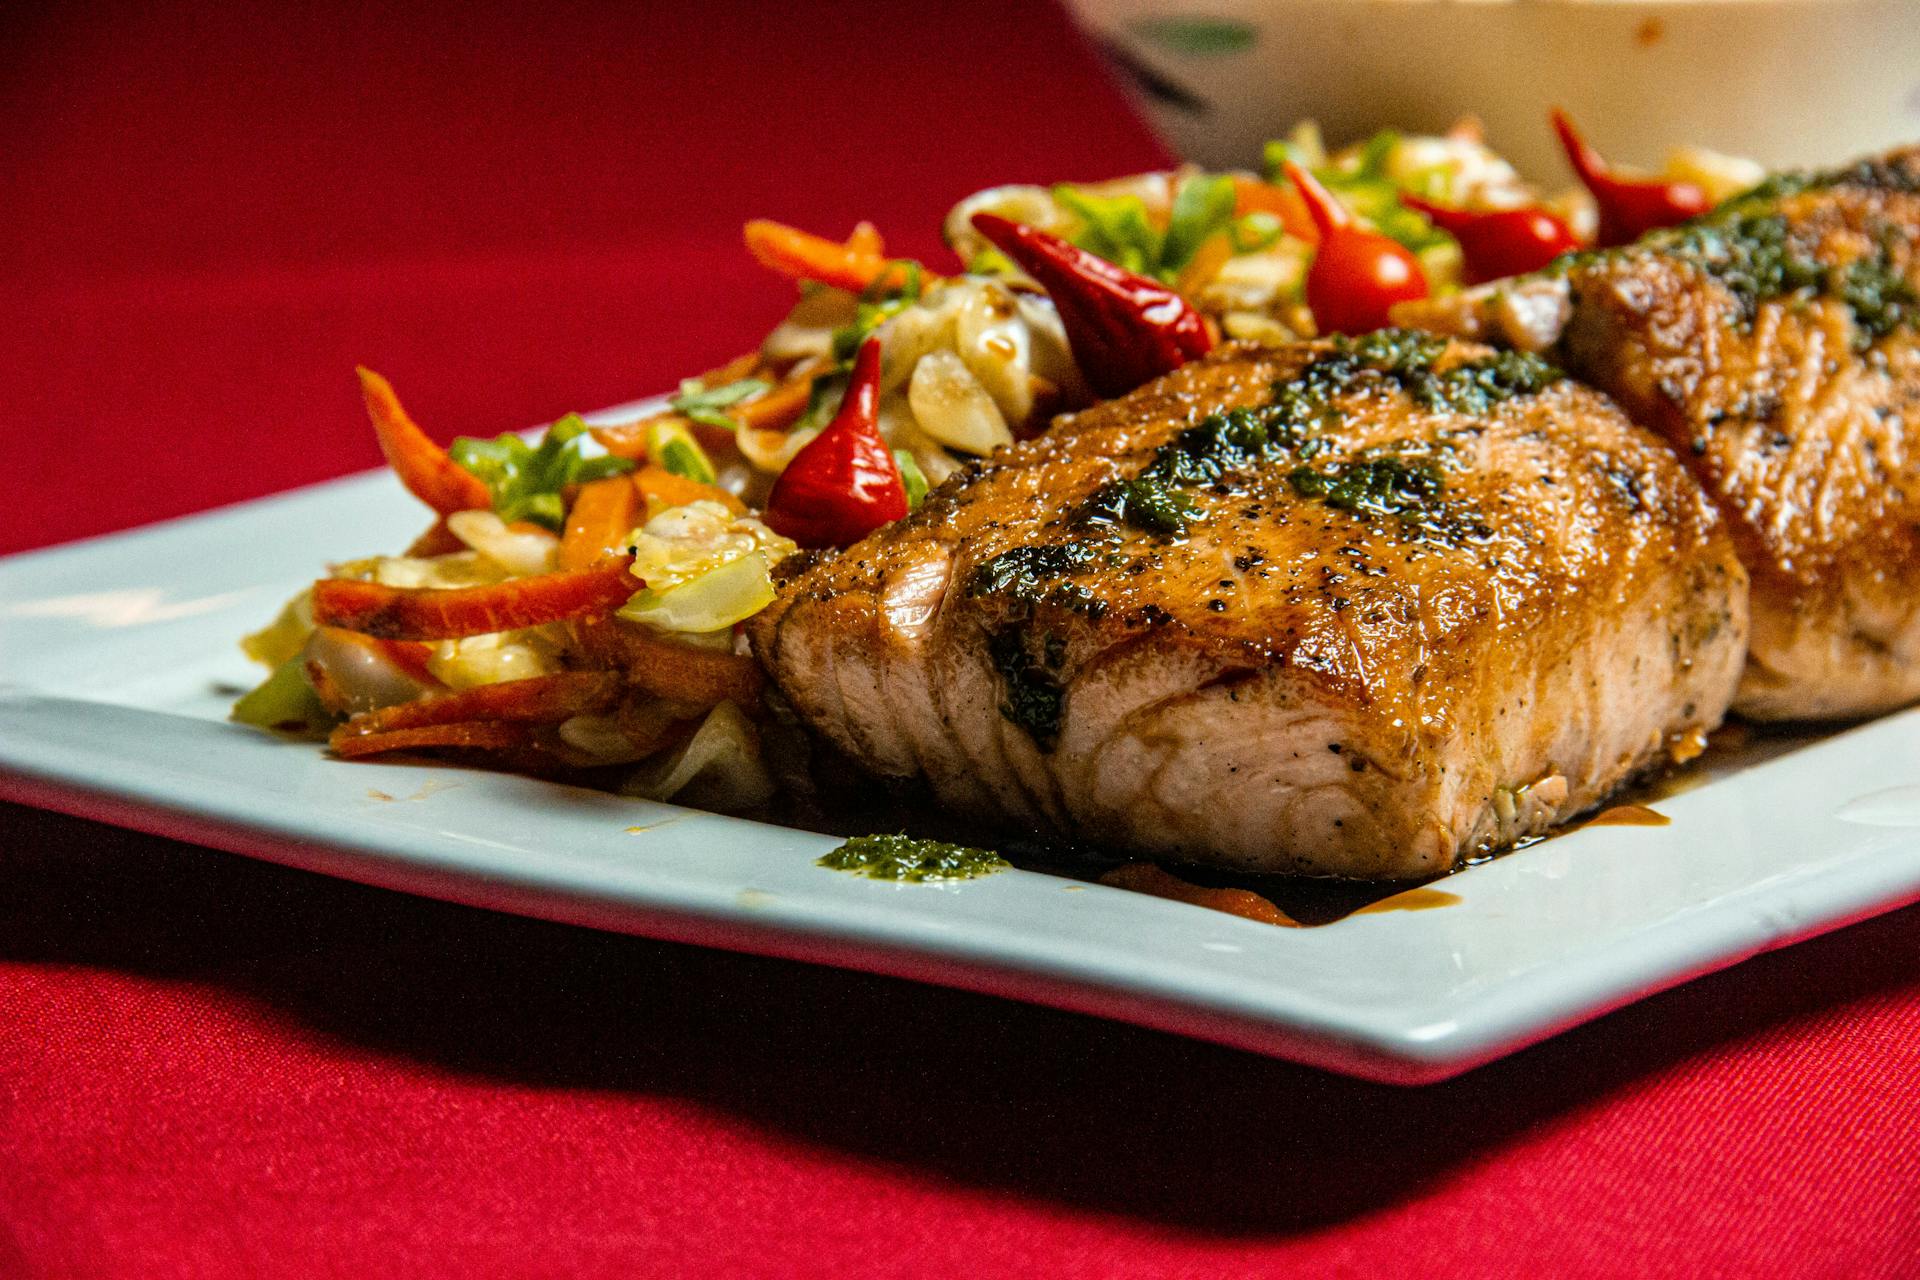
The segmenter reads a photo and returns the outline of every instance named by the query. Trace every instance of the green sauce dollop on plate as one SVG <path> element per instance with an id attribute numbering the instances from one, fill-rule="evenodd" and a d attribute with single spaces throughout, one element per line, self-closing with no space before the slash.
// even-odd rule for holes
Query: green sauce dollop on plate
<path id="1" fill-rule="evenodd" d="M 1010 863 L 992 851 L 895 834 L 856 836 L 817 860 L 817 865 L 874 879 L 916 882 L 973 879 L 1010 868 Z"/>

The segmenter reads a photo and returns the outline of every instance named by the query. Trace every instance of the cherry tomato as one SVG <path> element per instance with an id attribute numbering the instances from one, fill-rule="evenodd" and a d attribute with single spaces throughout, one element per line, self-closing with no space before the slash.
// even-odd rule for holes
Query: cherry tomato
<path id="1" fill-rule="evenodd" d="M 1288 161 L 1286 175 L 1302 195 L 1321 238 L 1306 280 L 1306 296 L 1317 326 L 1324 333 L 1362 334 L 1390 325 L 1390 308 L 1398 303 L 1426 298 L 1431 290 L 1416 256 L 1387 235 L 1361 228 L 1349 210 L 1307 171 Z"/>
<path id="2" fill-rule="evenodd" d="M 1560 255 L 1581 248 L 1581 242 L 1566 222 L 1544 209 L 1534 207 L 1481 211 L 1440 206 L 1406 195 L 1402 203 L 1421 212 L 1459 242 L 1465 264 L 1467 283 L 1475 284 L 1522 274 L 1541 268 Z"/>

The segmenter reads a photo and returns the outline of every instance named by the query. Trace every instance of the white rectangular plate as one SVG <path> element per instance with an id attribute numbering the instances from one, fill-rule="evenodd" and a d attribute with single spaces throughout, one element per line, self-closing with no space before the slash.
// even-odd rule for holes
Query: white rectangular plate
<path id="1" fill-rule="evenodd" d="M 263 623 L 323 562 L 402 547 L 423 525 L 422 511 L 384 474 L 348 479 L 164 525 L 0 561 L 0 796 L 391 888 L 577 924 L 898 975 L 1113 1017 L 1388 1082 L 1418 1083 L 1447 1077 L 1692 976 L 1920 898 L 1920 712 L 1911 711 L 1823 738 L 1773 739 L 1716 764 L 1712 781 L 1659 803 L 1668 827 L 1589 827 L 1455 875 L 1442 886 L 1461 900 L 1438 910 L 1369 912 L 1316 928 L 1283 929 L 1179 903 L 1022 870 L 949 886 L 876 883 L 816 867 L 832 838 L 517 777 L 448 768 L 336 762 L 321 750 L 225 722 L 232 689 L 258 679 L 235 640 Z"/>

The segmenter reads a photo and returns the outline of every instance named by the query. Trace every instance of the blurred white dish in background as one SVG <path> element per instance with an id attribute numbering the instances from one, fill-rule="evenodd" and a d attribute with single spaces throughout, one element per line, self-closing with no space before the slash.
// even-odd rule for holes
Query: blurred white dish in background
<path id="1" fill-rule="evenodd" d="M 1775 166 L 1829 166 L 1891 144 L 1920 139 L 1920 4 L 1912 0 L 1071 0 L 1174 149 L 1189 160 L 1215 167 L 1256 165 L 1261 143 L 1306 118 L 1318 119 L 1330 144 L 1344 144 L 1386 127 L 1436 134 L 1466 113 L 1484 120 L 1488 141 L 1528 176 L 1551 186 L 1565 168 L 1545 116 L 1549 106 L 1564 106 L 1608 158 L 1653 167 L 1683 141 Z"/>

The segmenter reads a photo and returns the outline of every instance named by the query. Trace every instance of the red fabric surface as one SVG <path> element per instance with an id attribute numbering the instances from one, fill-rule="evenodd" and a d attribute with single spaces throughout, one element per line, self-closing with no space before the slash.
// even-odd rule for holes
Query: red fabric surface
<path id="1" fill-rule="evenodd" d="M 24 809 L 0 808 L 0 1277 L 848 1275 L 1920 1276 L 1920 909 L 1901 912 L 1696 982 L 1441 1087 L 1396 1091 L 1085 1018 L 891 981 L 562 928 L 404 897 Z M 490 433 L 659 389 L 754 342 L 786 296 L 738 251 L 738 221 L 766 213 L 832 232 L 872 215 L 906 251 L 927 250 L 949 199 L 985 182 L 1118 172 L 1159 158 L 1055 12 L 1022 4 L 752 6 L 708 3 L 450 8 L 442 17 L 340 5 L 223 14 L 219 6 L 65 7 L 4 18 L 3 387 L 9 439 L 0 543 L 13 550 L 192 510 L 375 463 L 348 374 L 355 359 L 388 371 L 430 430 Z"/>

